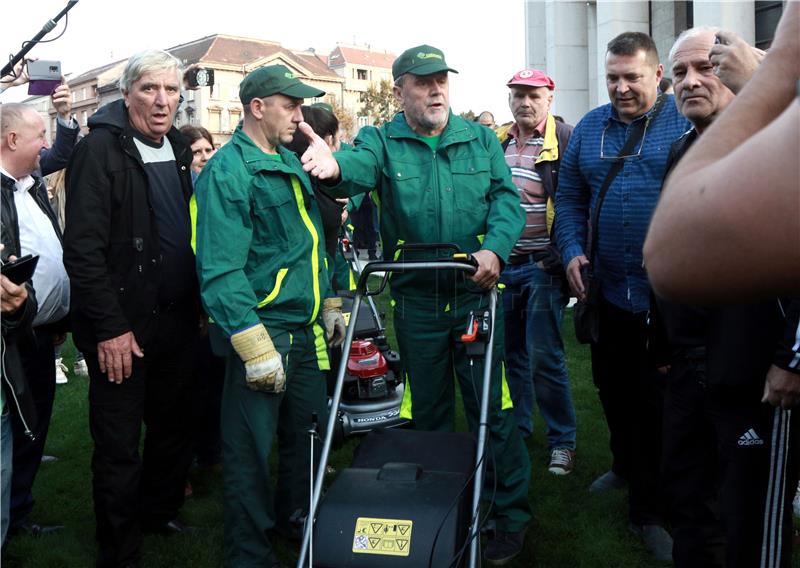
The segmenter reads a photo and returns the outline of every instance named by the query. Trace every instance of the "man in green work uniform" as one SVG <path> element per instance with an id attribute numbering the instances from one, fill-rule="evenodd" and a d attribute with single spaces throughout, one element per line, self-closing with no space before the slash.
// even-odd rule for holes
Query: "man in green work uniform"
<path id="1" fill-rule="evenodd" d="M 345 334 L 339 299 L 330 296 L 321 221 L 309 180 L 296 156 L 281 145 L 290 142 L 302 115 L 300 108 L 304 97 L 321 96 L 325 93 L 300 82 L 285 66 L 276 65 L 255 69 L 241 82 L 239 95 L 244 108 L 244 123 L 206 166 L 197 182 L 197 265 L 203 302 L 209 314 L 231 342 L 233 349 L 228 353 L 221 415 L 224 470 L 224 521 L 225 565 L 238 567 L 278 565 L 266 534 L 274 527 L 281 531 L 290 530 L 289 518 L 308 504 L 309 435 L 312 413 L 317 413 L 322 423 L 326 412 L 326 386 L 323 372 L 329 368 L 326 339 L 329 345 L 340 344 Z M 273 438 L 277 432 L 279 448 L 278 480 L 274 508 L 270 484 L 268 460 Z"/>
<path id="2" fill-rule="evenodd" d="M 400 244 L 449 242 L 472 254 L 480 266 L 471 280 L 487 290 L 498 282 L 501 267 L 523 229 L 524 215 L 499 143 L 491 130 L 453 115 L 449 106 L 448 68 L 441 50 L 423 44 L 405 51 L 393 64 L 394 94 L 404 110 L 382 128 L 362 128 L 352 151 L 331 153 L 324 142 L 303 125 L 299 126 L 312 143 L 302 158 L 305 170 L 332 185 L 332 194 L 351 195 L 376 189 L 380 204 L 384 259 L 401 258 Z M 466 283 L 460 283 L 448 270 L 440 273 L 395 273 L 390 281 L 395 308 L 395 329 L 408 380 L 402 415 L 413 418 L 417 429 L 449 430 L 454 427 L 454 370 L 459 384 L 471 430 L 477 428 L 482 363 L 471 367 L 459 337 L 465 330 L 469 311 L 487 306 L 486 295 L 471 293 Z M 521 551 L 530 514 L 528 499 L 530 460 L 514 421 L 502 369 L 503 329 L 502 314 L 499 310 L 495 331 L 492 390 L 490 400 L 490 449 L 497 489 L 493 495 L 496 530 L 487 547 L 486 558 L 492 564 L 504 564 Z M 493 485 L 491 479 L 486 490 L 487 499 Z"/>

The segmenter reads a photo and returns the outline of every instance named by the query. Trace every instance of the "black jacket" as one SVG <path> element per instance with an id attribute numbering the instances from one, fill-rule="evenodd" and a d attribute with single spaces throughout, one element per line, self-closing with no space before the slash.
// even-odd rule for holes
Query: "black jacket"
<path id="1" fill-rule="evenodd" d="M 98 343 L 132 331 L 143 348 L 152 338 L 159 308 L 158 299 L 162 271 L 159 234 L 144 165 L 134 143 L 133 132 L 123 100 L 118 100 L 102 107 L 89 120 L 90 133 L 78 143 L 68 166 L 66 180 L 66 227 L 64 241 L 64 262 L 70 278 L 74 341 L 80 350 L 95 353 Z M 190 169 L 192 154 L 184 136 L 174 126 L 167 135 L 173 149 L 187 209 L 192 190 Z"/>
<path id="2" fill-rule="evenodd" d="M 25 376 L 19 347 L 20 343 L 34 341 L 31 326 L 38 309 L 34 289 L 29 281 L 26 285 L 28 296 L 21 309 L 12 315 L 0 318 L 3 345 L 2 354 L 2 371 L 3 387 L 12 410 L 17 413 L 28 435 L 35 429 L 36 421 L 35 404 Z M 0 174 L 0 240 L 5 246 L 2 255 L 4 263 L 10 255 L 20 256 L 19 224 L 14 199 L 15 180 Z M 46 189 L 42 179 L 34 176 L 35 183 L 29 191 L 37 204 L 49 218 L 59 239 L 61 235 L 55 215 L 47 199 Z"/>
<path id="3" fill-rule="evenodd" d="M 762 386 L 771 364 L 799 374 L 800 369 L 791 366 L 796 354 L 793 350 L 793 344 L 798 328 L 798 309 L 800 302 L 795 298 L 773 298 L 763 301 L 712 307 L 676 303 L 654 296 L 650 317 L 650 349 L 658 366 L 667 363 L 672 354 L 693 350 L 704 355 L 708 384 L 735 386 L 740 385 Z M 670 149 L 665 178 L 699 136 L 693 128 L 674 143 Z M 743 265 L 742 270 L 749 269 Z"/>
<path id="4" fill-rule="evenodd" d="M 27 299 L 19 310 L 12 315 L 3 315 L 0 319 L 0 326 L 2 330 L 2 365 L 0 373 L 2 380 L 1 388 L 5 389 L 6 399 L 12 411 L 16 413 L 24 427 L 26 435 L 32 438 L 35 430 L 37 417 L 33 395 L 29 388 L 25 374 L 19 347 L 20 342 L 33 341 L 31 325 L 38 309 L 35 293 L 30 283 L 26 283 Z"/>

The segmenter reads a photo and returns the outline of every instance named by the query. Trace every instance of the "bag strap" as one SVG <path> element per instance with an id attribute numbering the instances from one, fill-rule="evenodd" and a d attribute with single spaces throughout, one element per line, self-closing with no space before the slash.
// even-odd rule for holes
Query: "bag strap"
<path id="1" fill-rule="evenodd" d="M 592 215 L 590 248 L 588 258 L 593 265 L 593 260 L 594 254 L 597 249 L 599 215 L 606 195 L 611 184 L 621 169 L 624 163 L 624 158 L 617 158 L 609 170 L 599 191 L 596 206 Z M 637 122 L 634 126 L 620 152 L 620 156 L 624 156 L 631 151 L 642 138 L 649 122 L 654 120 L 660 112 L 663 106 L 666 97 L 661 94 L 658 97 L 653 109 L 645 119 Z"/>

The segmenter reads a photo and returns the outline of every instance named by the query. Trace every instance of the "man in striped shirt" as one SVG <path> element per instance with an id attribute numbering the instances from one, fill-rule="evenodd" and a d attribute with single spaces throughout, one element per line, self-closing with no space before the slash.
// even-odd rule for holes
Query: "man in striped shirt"
<path id="1" fill-rule="evenodd" d="M 553 207 L 560 157 L 566 150 L 572 127 L 556 121 L 550 112 L 555 84 L 544 72 L 534 69 L 524 69 L 509 80 L 509 106 L 515 121 L 507 130 L 498 133 L 505 150 L 505 157 L 526 214 L 525 229 L 512 251 L 501 278 L 506 287 L 503 297 L 506 329 L 506 371 L 517 424 L 523 436 L 530 436 L 533 428 L 532 415 L 534 398 L 547 428 L 548 448 L 550 452 L 549 471 L 557 475 L 568 475 L 573 469 L 576 439 L 576 419 L 564 357 L 564 348 L 560 327 L 567 298 L 564 271 L 557 250 L 550 237 L 553 221 Z"/>

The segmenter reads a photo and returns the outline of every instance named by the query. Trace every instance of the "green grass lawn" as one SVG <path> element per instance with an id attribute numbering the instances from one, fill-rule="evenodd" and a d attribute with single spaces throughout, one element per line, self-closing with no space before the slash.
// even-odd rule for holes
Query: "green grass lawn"
<path id="1" fill-rule="evenodd" d="M 534 509 L 534 522 L 529 530 L 525 550 L 510 567 L 648 567 L 657 565 L 647 555 L 642 545 L 628 532 L 626 494 L 622 491 L 605 494 L 589 494 L 586 489 L 595 477 L 609 468 L 608 434 L 591 376 L 588 348 L 575 343 L 571 327 L 571 313 L 568 309 L 564 325 L 568 364 L 578 421 L 577 465 L 574 473 L 565 477 L 552 476 L 547 470 L 548 458 L 541 420 L 537 418 L 534 436 L 527 442 L 534 468 L 529 498 Z M 66 528 L 59 533 L 38 539 L 20 536 L 9 540 L 3 554 L 3 567 L 84 568 L 94 565 L 95 551 L 90 462 L 92 443 L 88 426 L 88 379 L 70 375 L 70 383 L 58 387 L 46 452 L 59 457 L 57 462 L 42 465 L 34 489 L 36 501 L 32 520 L 45 524 L 63 524 Z M 222 494 L 219 473 L 193 477 L 195 496 L 187 501 L 182 512 L 183 520 L 202 529 L 196 535 L 167 537 L 146 536 L 143 551 L 143 567 L 209 567 L 222 565 Z M 332 457 L 332 463 L 338 470 L 347 466 L 356 441 L 350 441 Z M 278 542 L 277 547 L 282 560 L 289 565 L 297 555 L 290 544 Z M 74 350 L 70 344 L 63 354 L 71 370 Z"/>

